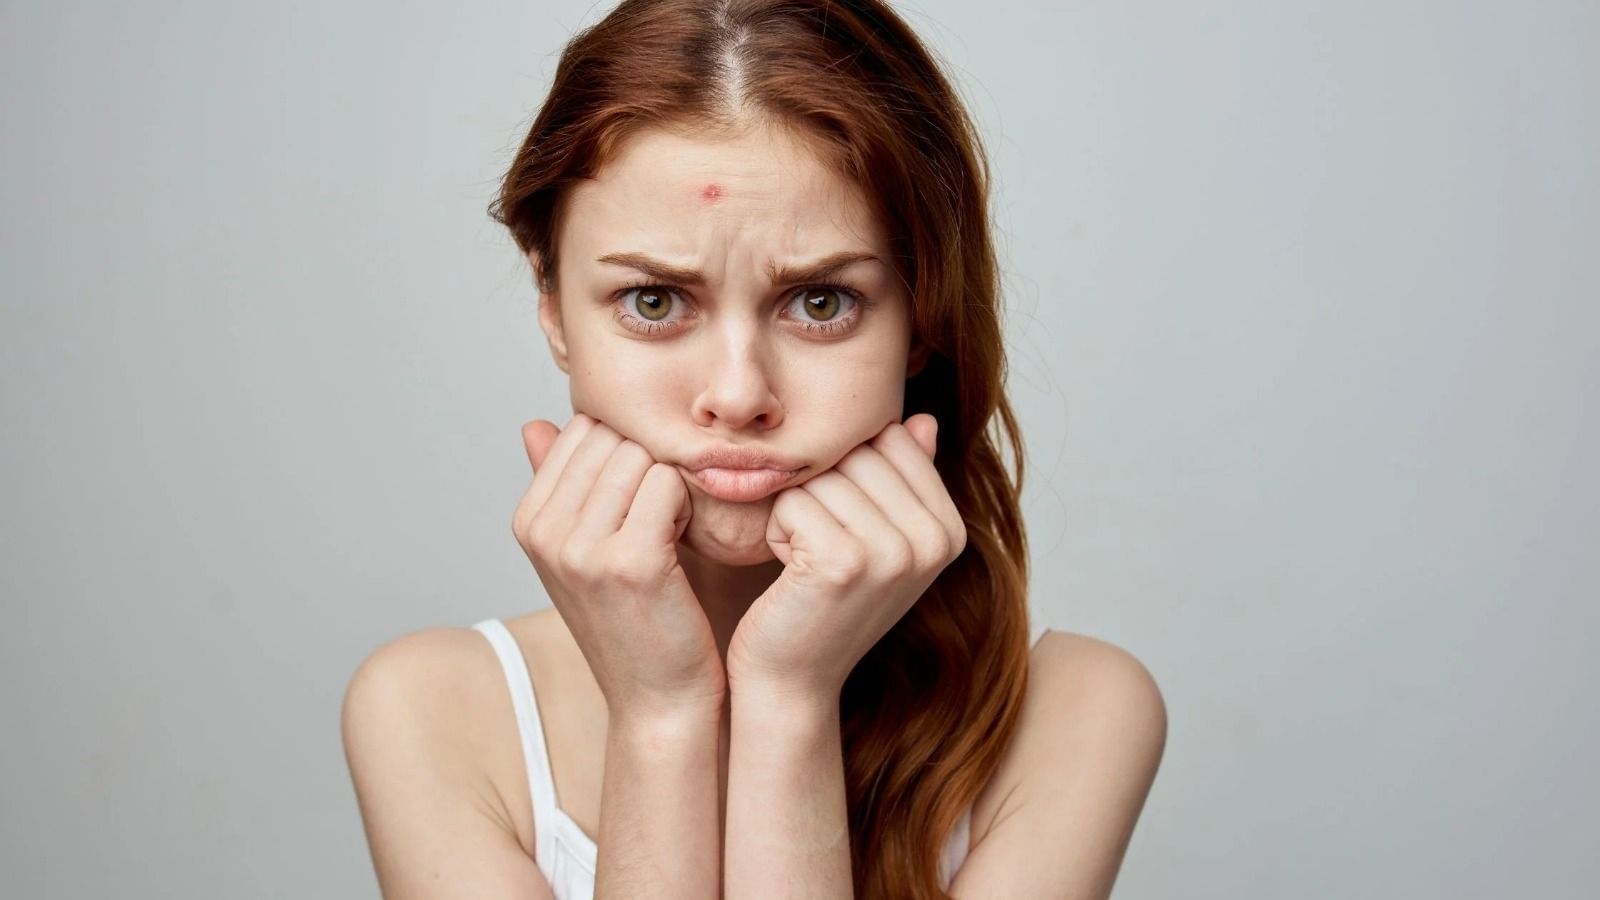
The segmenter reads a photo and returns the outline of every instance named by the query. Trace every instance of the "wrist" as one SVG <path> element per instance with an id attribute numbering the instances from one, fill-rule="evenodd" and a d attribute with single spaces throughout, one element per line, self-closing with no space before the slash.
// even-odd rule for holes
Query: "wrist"
<path id="1" fill-rule="evenodd" d="M 747 721 L 752 715 L 774 714 L 789 722 L 798 718 L 806 720 L 822 720 L 839 717 L 839 689 L 824 685 L 762 679 L 731 680 L 729 686 L 731 705 L 734 710 L 743 710 Z"/>
<path id="2" fill-rule="evenodd" d="M 759 700 L 776 704 L 804 707 L 828 706 L 836 710 L 843 685 L 843 678 L 833 678 L 816 671 L 776 670 L 770 666 L 746 663 L 735 647 L 730 647 L 725 664 L 726 679 L 725 686 L 733 704 L 737 705 L 745 700 Z"/>
<path id="3" fill-rule="evenodd" d="M 719 724 L 727 705 L 728 693 L 726 689 L 719 693 L 699 698 L 695 700 L 662 704 L 618 705 L 609 709 L 609 728 L 666 738 L 686 734 L 695 734 L 708 727 L 714 728 Z"/>

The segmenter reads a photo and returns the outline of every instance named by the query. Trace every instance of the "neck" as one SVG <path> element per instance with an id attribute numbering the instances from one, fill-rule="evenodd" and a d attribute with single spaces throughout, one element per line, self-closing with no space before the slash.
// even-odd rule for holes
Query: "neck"
<path id="1" fill-rule="evenodd" d="M 739 621 L 757 597 L 775 581 L 784 568 L 781 562 L 775 558 L 766 562 L 747 566 L 728 565 L 707 558 L 678 543 L 678 558 L 693 591 L 703 607 L 714 633 L 720 655 L 725 662 L 729 644 Z"/>

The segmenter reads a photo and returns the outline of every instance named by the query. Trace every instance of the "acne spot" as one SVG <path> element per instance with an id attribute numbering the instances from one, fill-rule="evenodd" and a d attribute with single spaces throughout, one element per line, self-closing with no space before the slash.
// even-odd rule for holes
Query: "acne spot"
<path id="1" fill-rule="evenodd" d="M 705 202 L 709 204 L 715 203 L 724 196 L 724 190 L 716 183 L 709 184 L 700 191 L 700 198 Z"/>

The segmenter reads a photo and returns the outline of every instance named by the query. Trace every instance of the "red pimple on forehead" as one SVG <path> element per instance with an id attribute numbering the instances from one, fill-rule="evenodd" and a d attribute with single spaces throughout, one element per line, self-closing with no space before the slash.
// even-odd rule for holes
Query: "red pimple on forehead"
<path id="1" fill-rule="evenodd" d="M 723 189 L 715 183 L 709 184 L 700 191 L 700 198 L 707 203 L 714 203 L 725 194 Z"/>

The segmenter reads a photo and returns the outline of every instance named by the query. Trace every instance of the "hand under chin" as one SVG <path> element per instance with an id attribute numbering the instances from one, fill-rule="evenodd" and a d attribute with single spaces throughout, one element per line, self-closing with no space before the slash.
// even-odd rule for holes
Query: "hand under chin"
<path id="1" fill-rule="evenodd" d="M 757 565 L 775 560 L 775 556 L 766 540 L 766 528 L 771 509 L 770 501 L 744 504 L 714 504 L 720 507 L 743 507 L 747 509 L 704 508 L 698 503 L 679 543 L 708 561 L 733 566 Z"/>

